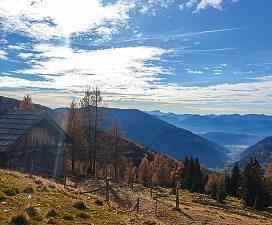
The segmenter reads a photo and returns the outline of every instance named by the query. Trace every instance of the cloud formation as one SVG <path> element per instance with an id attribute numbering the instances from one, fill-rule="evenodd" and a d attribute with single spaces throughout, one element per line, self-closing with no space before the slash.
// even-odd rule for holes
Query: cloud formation
<path id="1" fill-rule="evenodd" d="M 184 3 L 179 5 L 179 8 L 183 10 L 180 11 L 184 11 L 186 8 L 190 10 L 193 9 L 193 13 L 197 13 L 210 7 L 211 8 L 219 10 L 222 10 L 225 2 L 237 3 L 239 1 L 237 0 L 186 0 L 188 1 Z"/>
<path id="2" fill-rule="evenodd" d="M 108 29 L 116 29 L 126 23 L 129 18 L 128 12 L 134 5 L 134 1 L 130 1 L 120 0 L 115 3 L 103 5 L 101 0 L 51 0 L 0 0 L 0 25 L 7 31 L 20 32 L 34 38 L 47 40 L 53 38 L 68 37 L 71 35 L 75 35 L 88 32 L 101 27 L 108 27 Z"/>
<path id="3" fill-rule="evenodd" d="M 5 60 L 7 59 L 6 54 L 6 52 L 2 50 L 0 50 L 0 59 Z"/>

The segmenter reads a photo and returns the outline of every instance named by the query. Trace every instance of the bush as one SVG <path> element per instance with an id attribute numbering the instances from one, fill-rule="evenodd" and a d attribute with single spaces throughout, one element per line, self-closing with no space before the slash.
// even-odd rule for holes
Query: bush
<path id="1" fill-rule="evenodd" d="M 16 193 L 15 189 L 11 187 L 8 187 L 4 189 L 3 192 L 4 192 L 6 196 L 15 196 L 16 194 Z"/>
<path id="2" fill-rule="evenodd" d="M 87 208 L 87 206 L 82 202 L 78 202 L 74 203 L 73 207 L 79 210 L 86 210 Z"/>
<path id="3" fill-rule="evenodd" d="M 34 183 L 38 185 L 43 185 L 43 181 L 41 180 L 35 180 Z"/>
<path id="4" fill-rule="evenodd" d="M 156 223 L 152 221 L 148 221 L 150 220 L 146 221 L 142 224 L 147 225 L 156 225 Z"/>
<path id="5" fill-rule="evenodd" d="M 46 191 L 47 189 L 47 187 L 43 185 L 38 185 L 36 189 L 38 190 L 36 191 Z"/>
<path id="6" fill-rule="evenodd" d="M 103 202 L 100 200 L 96 199 L 94 202 L 94 204 L 98 205 L 99 206 L 103 206 Z"/>
<path id="7" fill-rule="evenodd" d="M 62 218 L 65 220 L 72 221 L 70 220 L 74 220 L 74 218 L 71 214 L 65 213 Z"/>
<path id="8" fill-rule="evenodd" d="M 56 224 L 56 220 L 55 222 L 54 218 L 50 218 L 47 223 L 50 224 Z"/>
<path id="9" fill-rule="evenodd" d="M 11 224 L 16 225 L 27 225 L 29 224 L 29 220 L 26 215 L 22 214 L 18 215 L 14 217 L 12 217 L 11 222 Z"/>
<path id="10" fill-rule="evenodd" d="M 56 189 L 55 185 L 51 184 L 47 186 L 52 189 Z"/>
<path id="11" fill-rule="evenodd" d="M 39 215 L 37 216 L 36 216 L 32 218 L 34 221 L 41 222 L 43 221 L 43 217 Z"/>
<path id="12" fill-rule="evenodd" d="M 90 218 L 90 216 L 84 212 L 81 212 L 77 214 L 77 218 L 78 217 L 82 219 L 86 219 Z"/>
<path id="13" fill-rule="evenodd" d="M 1 191 L 0 192 L 0 202 L 7 200 L 6 199 L 6 194 Z"/>
<path id="14" fill-rule="evenodd" d="M 27 213 L 28 215 L 33 217 L 38 216 L 38 211 L 34 206 L 30 206 L 27 210 Z"/>
<path id="15" fill-rule="evenodd" d="M 56 217 L 58 214 L 56 210 L 54 209 L 52 209 L 48 211 L 46 215 L 48 217 Z"/>
<path id="16" fill-rule="evenodd" d="M 27 186 L 29 187 L 25 187 L 23 190 L 24 194 L 25 193 L 31 194 L 34 193 L 34 190 L 32 186 Z"/>

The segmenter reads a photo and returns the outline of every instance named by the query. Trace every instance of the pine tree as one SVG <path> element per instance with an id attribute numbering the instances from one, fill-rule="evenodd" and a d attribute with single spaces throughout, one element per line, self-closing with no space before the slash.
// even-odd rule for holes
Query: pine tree
<path id="1" fill-rule="evenodd" d="M 245 167 L 242 175 L 241 196 L 246 206 L 253 207 L 255 207 L 255 209 L 262 209 L 268 207 L 271 201 L 264 179 L 264 171 L 256 158 L 251 158 Z"/>
<path id="2" fill-rule="evenodd" d="M 237 162 L 234 165 L 234 166 L 232 170 L 230 179 L 229 192 L 228 192 L 230 196 L 237 197 L 238 197 L 238 193 L 240 180 L 241 176 L 239 165 Z"/>
<path id="3" fill-rule="evenodd" d="M 198 158 L 196 158 L 194 159 L 194 163 L 193 167 L 194 166 L 192 183 L 193 183 L 192 187 L 192 191 L 194 192 L 203 193 L 204 191 L 204 176 L 202 171 L 201 168 Z"/>
<path id="4" fill-rule="evenodd" d="M 217 198 L 218 190 L 218 186 L 216 180 L 213 180 L 211 183 L 210 193 L 211 197 L 212 198 L 216 200 Z"/>
<path id="5" fill-rule="evenodd" d="M 225 167 L 219 178 L 217 186 L 217 199 L 219 203 L 224 203 L 226 199 L 227 195 L 227 189 L 228 183 L 227 183 L 229 179 L 228 178 L 228 171 L 226 167 Z"/>
<path id="6" fill-rule="evenodd" d="M 194 164 L 194 160 L 192 156 L 191 158 L 190 156 L 189 161 L 186 157 L 185 162 L 186 167 L 185 170 L 184 186 L 187 190 L 192 191 L 193 189 L 194 169 L 195 169 Z"/>

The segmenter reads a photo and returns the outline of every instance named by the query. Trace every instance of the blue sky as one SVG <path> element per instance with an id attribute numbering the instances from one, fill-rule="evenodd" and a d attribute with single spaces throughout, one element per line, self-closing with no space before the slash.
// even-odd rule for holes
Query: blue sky
<path id="1" fill-rule="evenodd" d="M 127 108 L 138 108 L 144 110 L 152 110 L 157 109 L 179 113 L 215 113 L 219 114 L 234 113 L 272 113 L 272 32 L 271 19 L 272 1 L 246 0 L 106 0 L 0 0 L 0 95 L 21 98 L 27 92 L 31 93 L 36 102 L 54 107 L 67 106 L 73 97 L 80 98 L 87 85 L 100 87 L 109 106 Z"/>

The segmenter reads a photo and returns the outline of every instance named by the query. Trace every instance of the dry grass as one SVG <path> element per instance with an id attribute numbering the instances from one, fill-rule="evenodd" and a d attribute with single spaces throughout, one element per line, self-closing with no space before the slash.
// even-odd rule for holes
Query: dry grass
<path id="1" fill-rule="evenodd" d="M 248 225 L 263 224 L 272 225 L 272 215 L 271 211 L 264 211 L 260 212 L 247 209 L 236 198 L 228 198 L 227 205 L 222 205 L 212 200 L 205 195 L 197 194 L 192 194 L 182 190 L 180 194 L 181 206 L 181 211 L 173 211 L 175 196 L 171 194 L 171 189 L 164 189 L 158 194 L 160 195 L 157 216 L 154 212 L 155 201 L 150 196 L 149 190 L 140 185 L 135 185 L 133 190 L 129 187 L 125 185 L 112 185 L 118 194 L 125 200 L 126 208 L 122 208 L 115 202 L 111 195 L 110 207 L 104 201 L 104 191 L 94 194 L 81 194 L 87 190 L 92 190 L 103 185 L 101 181 L 90 181 L 80 182 L 78 190 L 69 186 L 66 190 L 61 185 L 49 180 L 33 176 L 31 180 L 27 175 L 15 172 L 0 170 L 0 193 L 5 193 L 2 191 L 8 188 L 14 190 L 16 194 L 11 196 L 1 196 L 3 197 L 0 203 L 0 224 L 10 224 L 11 218 L 15 217 L 22 214 L 29 214 L 29 225 L 52 223 L 62 225 L 70 224 L 121 225 L 131 225 L 135 224 L 144 225 L 153 225 L 204 224 L 230 224 L 237 225 L 241 224 Z M 140 209 L 139 214 L 131 210 L 135 204 L 138 196 L 140 199 Z M 86 210 L 79 210 L 74 206 L 80 203 L 86 206 Z M 29 212 L 30 209 L 35 209 L 35 214 Z M 103 204 L 96 204 L 94 203 L 102 200 Z M 52 211 L 56 212 L 54 216 L 50 216 Z M 35 191 L 23 191 L 32 189 L 30 187 Z M 68 184 L 73 185 L 72 180 Z M 41 185 L 46 188 L 40 188 Z"/>

